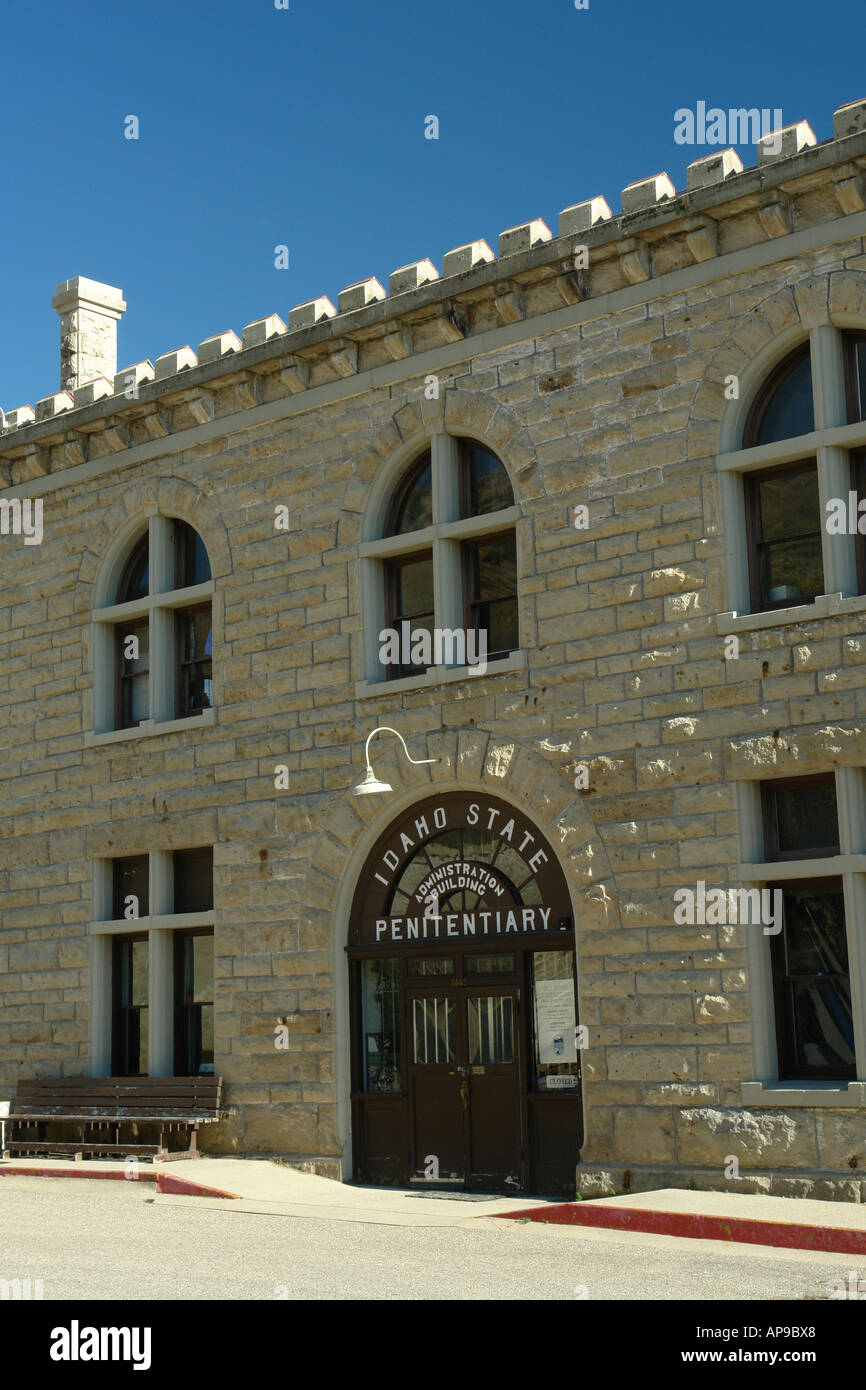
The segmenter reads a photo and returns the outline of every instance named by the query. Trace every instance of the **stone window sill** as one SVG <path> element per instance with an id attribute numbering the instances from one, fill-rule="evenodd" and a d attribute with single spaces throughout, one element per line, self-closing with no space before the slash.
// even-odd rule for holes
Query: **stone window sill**
<path id="1" fill-rule="evenodd" d="M 184 913 L 156 914 L 133 919 L 119 919 L 90 922 L 89 927 L 90 934 L 104 936 L 125 935 L 133 931 L 140 932 L 148 932 L 152 930 L 191 930 L 203 927 L 214 926 L 215 920 L 214 910 Z"/>
<path id="2" fill-rule="evenodd" d="M 783 609 L 770 610 L 751 614 L 740 614 L 735 611 L 717 614 L 717 631 L 721 634 L 726 634 L 808 622 L 818 619 L 866 612 L 866 595 L 846 596 L 840 593 L 819 596 L 811 603 Z"/>
<path id="3" fill-rule="evenodd" d="M 393 680 L 361 681 L 356 683 L 355 694 L 358 699 L 378 697 L 409 691 L 432 688 L 438 685 L 470 680 L 479 680 L 491 676 L 524 669 L 527 663 L 526 650 L 519 650 L 504 658 L 488 662 L 483 672 L 476 666 L 470 665 L 452 668 L 442 667 L 431 667 L 422 675 Z"/>
<path id="4" fill-rule="evenodd" d="M 127 741 L 144 737 L 166 734 L 208 726 L 213 726 L 216 722 L 216 711 L 212 708 L 203 711 L 197 716 L 160 722 L 151 720 L 147 720 L 132 728 L 108 731 L 101 733 L 86 732 L 84 740 L 85 748 Z"/>
<path id="5" fill-rule="evenodd" d="M 858 1081 L 843 1083 L 807 1082 L 803 1081 L 793 1082 L 777 1081 L 773 1082 L 745 1081 L 741 1083 L 741 1098 L 744 1105 L 752 1107 L 813 1107 L 846 1108 L 866 1106 L 866 1082 Z"/>

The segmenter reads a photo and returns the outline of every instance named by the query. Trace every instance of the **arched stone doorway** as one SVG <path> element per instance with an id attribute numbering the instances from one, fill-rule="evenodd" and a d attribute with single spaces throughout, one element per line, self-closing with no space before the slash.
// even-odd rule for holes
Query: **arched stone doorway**
<path id="1" fill-rule="evenodd" d="M 581 1141 L 580 1059 L 575 1010 L 574 926 L 566 881 L 553 850 L 533 822 L 500 798 L 472 792 L 446 792 L 408 807 L 383 833 L 368 856 L 354 895 L 349 932 L 354 1177 L 364 1182 L 572 1194 Z"/>

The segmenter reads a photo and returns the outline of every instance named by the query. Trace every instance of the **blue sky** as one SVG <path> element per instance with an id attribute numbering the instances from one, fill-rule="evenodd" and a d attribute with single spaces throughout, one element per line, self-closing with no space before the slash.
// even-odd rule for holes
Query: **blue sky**
<path id="1" fill-rule="evenodd" d="M 501 229 L 541 216 L 554 231 L 561 208 L 602 193 L 616 213 L 625 184 L 665 169 L 680 189 L 688 162 L 712 151 L 674 143 L 674 110 L 696 106 L 782 108 L 785 123 L 807 118 L 820 141 L 831 136 L 833 109 L 866 94 L 862 57 L 863 11 L 854 0 L 794 0 L 763 6 L 748 0 L 709 5 L 692 0 L 593 0 L 580 12 L 566 0 L 290 0 L 289 10 L 276 10 L 273 0 L 147 0 L 134 5 L 108 0 L 44 0 L 38 5 L 7 6 L 2 21 L 0 252 L 1 282 L 0 406 L 8 410 L 59 389 L 59 322 L 50 302 L 58 282 L 78 273 L 122 288 L 129 308 L 119 327 L 119 368 L 247 323 L 324 293 L 335 303 L 344 285 L 375 274 L 385 286 L 392 269 L 427 256 L 441 269 L 446 250 L 482 236 L 494 247 Z M 274 268 L 274 246 L 289 246 L 290 269 Z M 424 118 L 439 116 L 439 141 L 424 139 Z M 140 139 L 124 139 L 126 116 L 139 117 Z"/>

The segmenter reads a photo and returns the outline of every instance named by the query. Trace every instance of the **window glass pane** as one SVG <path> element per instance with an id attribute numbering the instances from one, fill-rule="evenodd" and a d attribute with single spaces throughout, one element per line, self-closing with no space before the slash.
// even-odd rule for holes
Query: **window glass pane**
<path id="1" fill-rule="evenodd" d="M 149 625 L 146 621 L 138 624 L 118 625 L 117 631 L 121 649 L 122 669 L 124 675 L 134 675 L 140 672 L 147 672 L 149 668 Z"/>
<path id="2" fill-rule="evenodd" d="M 212 632 L 211 611 L 209 607 L 186 612 L 181 615 L 183 630 L 183 657 L 184 661 L 201 659 L 212 656 Z"/>
<path id="3" fill-rule="evenodd" d="M 470 956 L 465 959 L 465 967 L 466 973 L 509 973 L 515 970 L 515 957 L 511 954 L 496 954 L 487 956 Z"/>
<path id="4" fill-rule="evenodd" d="M 149 592 L 149 539 L 146 534 L 136 545 L 131 553 L 121 577 L 116 601 L 120 603 L 133 601 L 147 596 Z"/>
<path id="5" fill-rule="evenodd" d="M 178 913 L 186 912 L 209 911 L 213 906 L 213 848 L 209 846 L 199 848 L 173 852 L 174 911 Z"/>
<path id="6" fill-rule="evenodd" d="M 790 367 L 784 374 L 764 407 L 753 444 L 765 444 L 812 432 L 814 428 L 814 418 L 810 356 L 808 352 L 793 361 Z"/>
<path id="7" fill-rule="evenodd" d="M 111 1067 L 114 1074 L 126 1076 L 146 1075 L 148 1068 L 148 940 L 119 936 L 114 938 L 112 947 L 113 989 L 112 1049 Z"/>
<path id="8" fill-rule="evenodd" d="M 487 632 L 487 658 L 515 650 L 519 647 L 518 606 L 516 598 L 479 606 L 476 611 L 479 629 Z"/>
<path id="9" fill-rule="evenodd" d="M 445 1064 L 454 1062 L 456 1011 L 455 999 L 446 997 L 414 998 L 412 1002 L 413 1056 L 415 1063 L 428 1064 Z"/>
<path id="10" fill-rule="evenodd" d="M 536 1090 L 571 1090 L 578 1086 L 578 1058 L 575 1033 L 575 1011 L 573 969 L 573 955 L 571 951 L 546 951 L 532 953 L 533 1009 L 535 1079 Z"/>
<path id="11" fill-rule="evenodd" d="M 512 534 L 472 545 L 473 574 L 473 599 L 483 599 L 516 594 L 517 587 L 516 537 Z"/>
<path id="12" fill-rule="evenodd" d="M 794 976 L 807 976 L 848 972 L 848 960 L 843 897 L 841 892 L 792 891 L 784 893 L 785 957 L 787 974 Z"/>
<path id="13" fill-rule="evenodd" d="M 781 939 L 773 938 L 779 1009 L 777 1020 L 781 1068 L 788 1077 L 818 1077 L 849 1079 L 856 1074 L 844 902 L 840 887 L 829 891 L 810 888 L 784 890 L 784 925 Z"/>
<path id="14" fill-rule="evenodd" d="M 363 1088 L 366 1093 L 398 1092 L 401 1088 L 400 1065 L 399 982 L 399 961 L 395 959 L 371 961 L 362 962 L 363 1074 Z"/>
<path id="15" fill-rule="evenodd" d="M 800 788 L 769 788 L 775 803 L 778 844 L 780 852 L 806 852 L 819 849 L 838 848 L 839 840 L 835 790 L 834 784 L 807 784 Z"/>
<path id="16" fill-rule="evenodd" d="M 213 1001 L 214 978 L 213 935 L 200 935 L 191 938 L 192 951 L 191 974 L 191 984 L 192 1002 L 201 1003 L 209 1003 Z"/>
<path id="17" fill-rule="evenodd" d="M 432 614 L 434 605 L 433 570 L 432 556 L 406 563 L 395 567 L 397 606 L 397 617 L 405 617 Z"/>
<path id="18" fill-rule="evenodd" d="M 842 1078 L 854 1075 L 854 1050 L 850 987 L 847 976 L 843 979 L 826 978 L 813 982 L 798 982 L 792 985 L 792 1013 L 793 1035 L 792 1042 L 794 1065 L 801 1074 L 807 1069 L 810 1074 L 820 1071 Z"/>
<path id="19" fill-rule="evenodd" d="M 214 1068 L 214 1010 L 213 1005 L 204 1005 L 199 1009 L 200 1027 L 200 1052 L 199 1073 L 212 1073 Z"/>
<path id="20" fill-rule="evenodd" d="M 788 539 L 821 530 L 821 519 L 817 469 L 812 467 L 796 472 L 779 472 L 759 480 L 761 535 L 764 540 Z"/>
<path id="21" fill-rule="evenodd" d="M 467 1001 L 467 1019 L 469 1064 L 482 1066 L 511 1063 L 514 1058 L 513 1035 L 513 1001 L 510 995 L 499 996 L 469 997 Z"/>
<path id="22" fill-rule="evenodd" d="M 113 907 L 111 916 L 116 920 L 121 920 L 134 905 L 127 903 L 130 897 L 137 898 L 137 916 L 143 917 L 148 915 L 148 855 L 143 855 L 112 860 Z"/>
<path id="23" fill-rule="evenodd" d="M 855 419 L 861 420 L 866 418 L 866 341 L 860 340 L 855 344 L 854 365 L 855 393 Z"/>
<path id="24" fill-rule="evenodd" d="M 398 502 L 396 512 L 391 525 L 388 529 L 388 534 L 403 534 L 421 529 L 432 524 L 432 476 L 430 462 L 410 485 Z"/>
<path id="25" fill-rule="evenodd" d="M 148 944 L 146 940 L 131 942 L 131 981 L 130 994 L 127 1002 L 136 1007 L 146 1007 L 148 1003 Z"/>
<path id="26" fill-rule="evenodd" d="M 822 550 L 820 536 L 806 540 L 773 543 L 765 549 L 768 574 L 768 599 L 772 603 L 798 602 L 811 599 L 824 591 Z"/>
<path id="27" fill-rule="evenodd" d="M 424 958 L 422 959 L 410 959 L 407 963 L 407 974 L 411 976 L 451 975 L 455 974 L 455 962 L 453 958 Z"/>
<path id="28" fill-rule="evenodd" d="M 505 469 L 499 460 L 481 446 L 464 442 L 462 447 L 463 465 L 468 474 L 466 491 L 469 499 L 469 515 L 474 516 L 513 506 L 513 492 Z"/>
<path id="29" fill-rule="evenodd" d="M 179 588 L 207 582 L 211 579 L 212 575 L 206 548 L 202 539 L 192 527 L 182 522 L 176 522 L 177 538 L 175 587 Z"/>

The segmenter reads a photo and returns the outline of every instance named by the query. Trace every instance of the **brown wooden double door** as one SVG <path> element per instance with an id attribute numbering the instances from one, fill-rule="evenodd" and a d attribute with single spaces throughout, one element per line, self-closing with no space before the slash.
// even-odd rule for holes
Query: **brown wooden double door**
<path id="1" fill-rule="evenodd" d="M 521 1086 L 522 1065 L 519 985 L 507 984 L 486 985 L 440 978 L 422 986 L 414 984 L 405 991 L 409 1115 L 410 1181 L 486 1190 L 523 1189 L 526 1183 Z"/>

